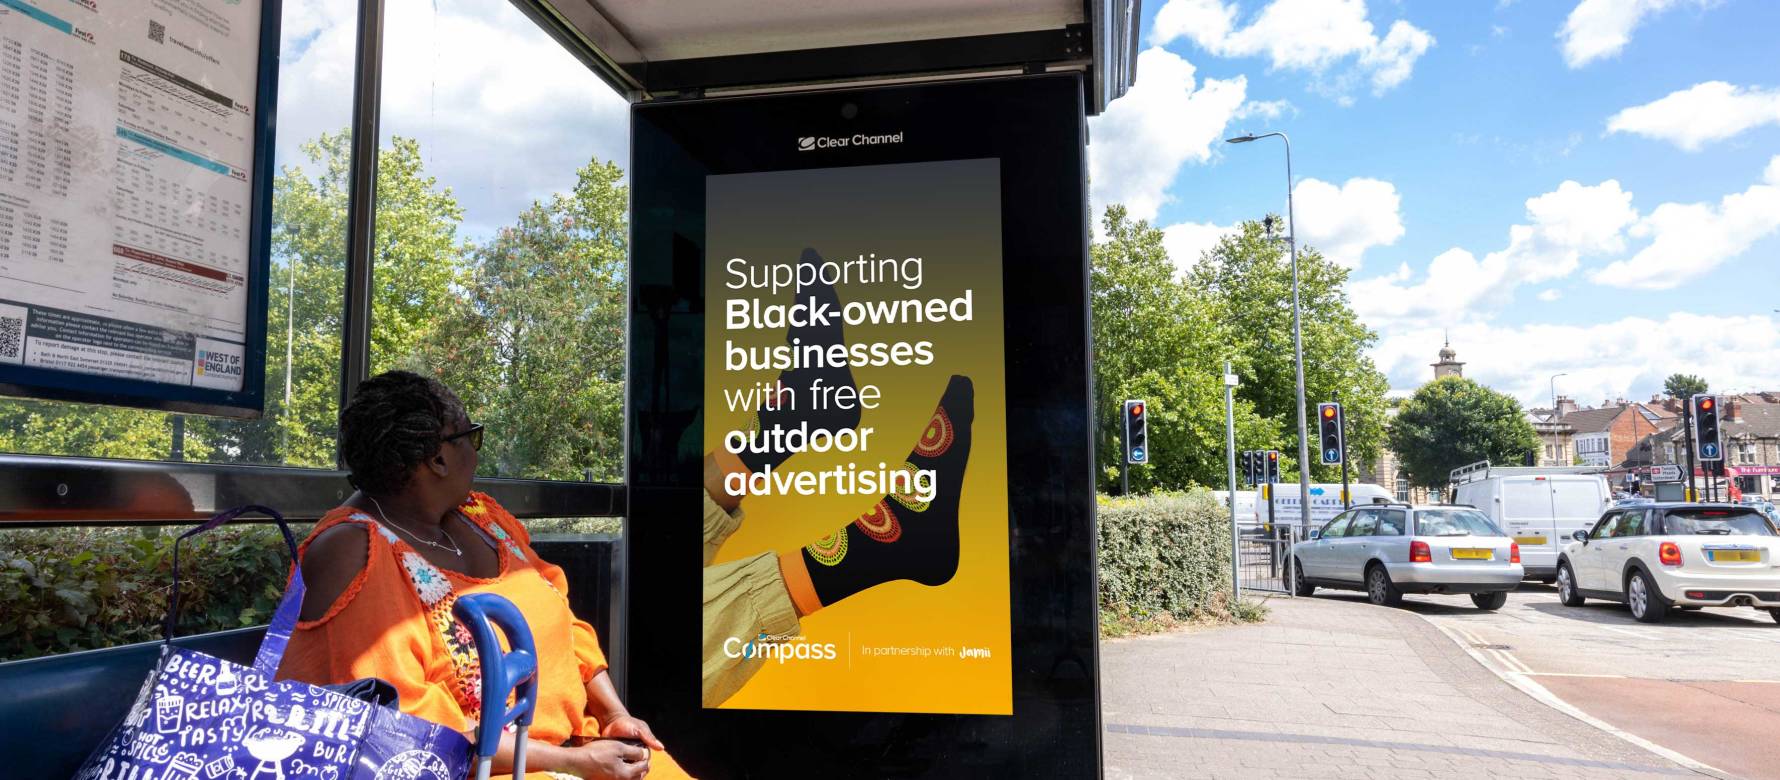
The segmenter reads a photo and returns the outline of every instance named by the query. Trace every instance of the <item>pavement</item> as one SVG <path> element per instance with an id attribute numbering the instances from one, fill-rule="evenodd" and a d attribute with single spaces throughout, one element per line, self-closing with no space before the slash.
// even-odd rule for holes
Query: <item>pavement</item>
<path id="1" fill-rule="evenodd" d="M 1618 736 L 1533 696 L 1487 667 L 1468 649 L 1417 610 L 1435 613 L 1457 612 L 1456 606 L 1432 602 L 1405 609 L 1374 608 L 1355 595 L 1337 594 L 1329 598 L 1271 598 L 1266 622 L 1103 642 L 1101 652 L 1105 776 L 1109 778 L 1647 778 L 1712 776 Z"/>

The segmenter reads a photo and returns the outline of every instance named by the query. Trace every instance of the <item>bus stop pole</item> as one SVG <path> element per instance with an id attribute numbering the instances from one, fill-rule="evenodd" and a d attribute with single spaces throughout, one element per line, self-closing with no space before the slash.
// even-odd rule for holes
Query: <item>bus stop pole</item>
<path id="1" fill-rule="evenodd" d="M 1240 539 L 1238 526 L 1236 494 L 1236 457 L 1234 449 L 1233 402 L 1233 391 L 1237 384 L 1237 377 L 1232 373 L 1230 362 L 1224 361 L 1224 388 L 1226 421 L 1227 494 L 1231 525 L 1232 605 L 1238 602 L 1241 596 L 1239 562 Z"/>

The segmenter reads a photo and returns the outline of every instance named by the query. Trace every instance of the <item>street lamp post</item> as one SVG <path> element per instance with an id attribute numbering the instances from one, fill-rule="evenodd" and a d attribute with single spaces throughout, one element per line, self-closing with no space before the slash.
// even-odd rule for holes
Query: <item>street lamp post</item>
<path id="1" fill-rule="evenodd" d="M 1551 430 L 1552 459 L 1556 461 L 1559 449 L 1557 434 L 1557 427 L 1559 420 L 1555 389 L 1555 379 L 1568 375 L 1565 373 L 1560 373 L 1551 376 L 1550 383 L 1552 404 L 1551 413 L 1548 424 Z M 1563 465 L 1559 463 L 1554 465 Z"/>
<path id="2" fill-rule="evenodd" d="M 1279 137 L 1285 143 L 1288 205 L 1288 241 L 1291 261 L 1294 364 L 1296 377 L 1296 406 L 1299 452 L 1301 532 L 1307 531 L 1310 525 L 1309 490 L 1308 469 L 1309 465 L 1306 417 L 1305 409 L 1306 405 L 1303 360 L 1298 258 L 1296 250 L 1290 148 L 1289 136 L 1282 132 L 1272 132 L 1258 135 L 1252 133 L 1227 139 L 1228 143 L 1245 143 L 1269 137 Z"/>

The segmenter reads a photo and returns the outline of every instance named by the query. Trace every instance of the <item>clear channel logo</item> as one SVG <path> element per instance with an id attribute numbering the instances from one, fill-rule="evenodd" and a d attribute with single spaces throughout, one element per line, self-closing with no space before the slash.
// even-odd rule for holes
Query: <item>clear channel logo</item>
<path id="1" fill-rule="evenodd" d="M 900 131 L 892 134 L 868 134 L 860 133 L 849 136 L 830 137 L 824 136 L 806 136 L 797 138 L 798 151 L 811 151 L 821 149 L 840 149 L 879 145 L 900 144 L 904 139 L 904 133 Z"/>

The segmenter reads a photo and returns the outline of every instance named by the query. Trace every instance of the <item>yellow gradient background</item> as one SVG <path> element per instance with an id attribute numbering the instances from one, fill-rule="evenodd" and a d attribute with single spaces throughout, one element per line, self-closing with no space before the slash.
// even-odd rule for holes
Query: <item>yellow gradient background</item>
<path id="1" fill-rule="evenodd" d="M 795 263 L 806 246 L 835 262 L 868 255 L 924 258 L 922 287 L 909 291 L 896 282 L 836 285 L 840 302 L 956 298 L 973 289 L 972 321 L 846 328 L 847 343 L 932 341 L 935 360 L 931 366 L 853 367 L 855 386 L 876 385 L 883 393 L 877 409 L 862 410 L 860 427 L 876 429 L 862 453 L 794 453 L 780 468 L 786 471 L 818 471 L 846 463 L 894 468 L 903 463 L 953 374 L 967 375 L 975 384 L 972 447 L 961 487 L 940 476 L 939 491 L 960 490 L 960 563 L 952 580 L 934 588 L 903 579 L 872 587 L 803 619 L 801 634 L 814 643 L 834 642 L 837 660 L 769 662 L 739 692 L 720 705 L 724 708 L 977 714 L 1011 714 L 1011 654 L 999 163 L 989 159 L 716 176 L 708 180 L 705 450 L 717 449 L 727 431 L 749 428 L 753 411 L 728 411 L 723 391 L 774 380 L 779 371 L 725 371 L 725 342 L 757 347 L 785 344 L 785 330 L 725 331 L 724 300 L 752 296 L 771 303 L 791 303 L 793 293 L 727 289 L 726 261 L 739 256 L 754 264 Z M 795 550 L 851 522 L 881 499 L 881 495 L 746 497 L 744 524 L 723 546 L 713 563 Z M 986 648 L 988 658 L 864 656 L 863 647 Z M 907 526 L 927 519 L 897 505 L 898 518 Z M 875 544 L 854 528 L 851 544 Z M 808 392 L 800 389 L 799 410 L 807 409 Z"/>

